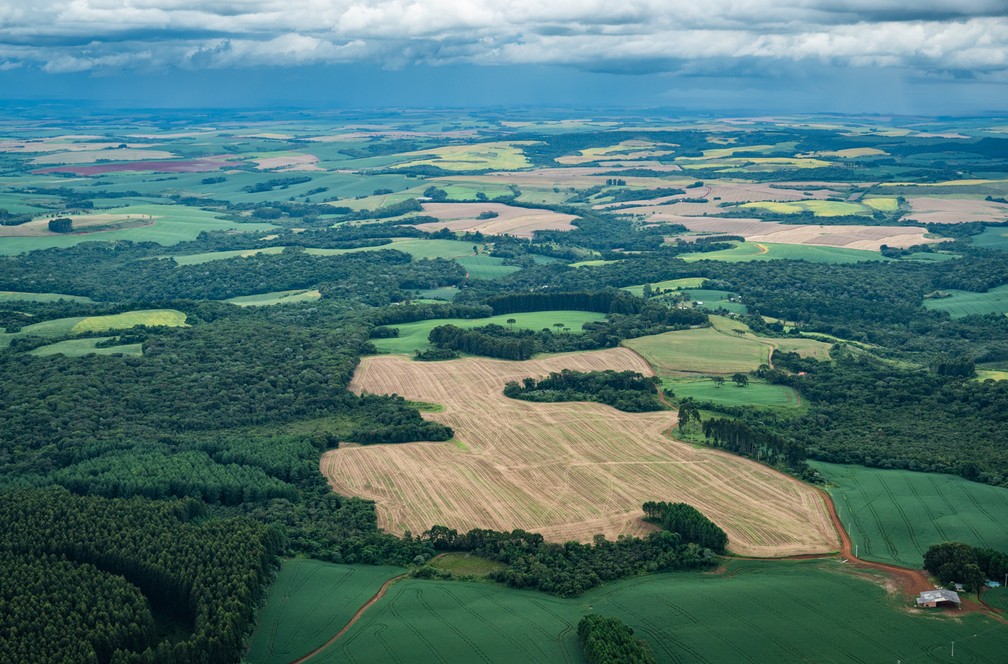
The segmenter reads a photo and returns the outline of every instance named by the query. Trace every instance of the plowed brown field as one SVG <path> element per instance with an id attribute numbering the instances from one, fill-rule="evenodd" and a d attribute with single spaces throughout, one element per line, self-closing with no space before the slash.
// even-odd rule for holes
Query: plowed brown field
<path id="1" fill-rule="evenodd" d="M 424 415 L 454 427 L 457 442 L 342 447 L 323 456 L 320 466 L 336 492 L 376 500 L 380 525 L 391 533 L 420 532 L 437 523 L 462 530 L 478 527 L 506 530 L 518 528 L 539 532 L 551 541 L 589 540 L 598 532 L 610 537 L 648 532 L 650 526 L 640 520 L 642 503 L 648 500 L 684 501 L 696 506 L 728 532 L 733 553 L 766 557 L 837 551 L 838 540 L 820 495 L 812 488 L 758 464 L 736 456 L 671 440 L 664 433 L 676 419 L 673 411 L 630 415 L 600 404 L 580 403 L 539 404 L 507 399 L 501 392 L 505 382 L 568 368 L 578 370 L 634 370 L 652 376 L 651 368 L 630 349 L 618 349 L 554 356 L 520 363 L 476 358 L 427 363 L 390 355 L 362 359 L 351 386 L 356 392 L 397 393 L 409 399 L 444 404 L 444 411 Z"/>

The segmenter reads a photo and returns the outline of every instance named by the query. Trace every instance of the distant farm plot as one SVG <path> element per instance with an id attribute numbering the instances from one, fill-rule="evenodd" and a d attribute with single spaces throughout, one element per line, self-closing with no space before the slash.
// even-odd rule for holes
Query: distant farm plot
<path id="1" fill-rule="evenodd" d="M 380 352 L 411 354 L 417 350 L 426 350 L 432 348 L 427 339 L 430 332 L 434 327 L 449 324 L 464 328 L 477 327 L 492 324 L 510 327 L 508 320 L 515 320 L 514 326 L 520 329 L 540 330 L 547 328 L 554 332 L 563 333 L 561 328 L 556 328 L 555 323 L 563 323 L 563 327 L 569 328 L 571 333 L 580 333 L 585 323 L 605 320 L 605 316 L 598 313 L 568 310 L 508 314 L 478 319 L 433 319 L 389 326 L 399 329 L 399 337 L 371 340 Z"/>
<path id="2" fill-rule="evenodd" d="M 789 244 L 776 244 L 760 242 L 745 242 L 728 249 L 712 252 L 685 254 L 680 256 L 684 261 L 691 262 L 703 260 L 717 260 L 735 262 L 758 260 L 776 260 L 780 259 L 801 260 L 812 262 L 837 264 L 876 260 L 885 260 L 878 252 L 837 247 Z"/>
<path id="3" fill-rule="evenodd" d="M 972 244 L 979 247 L 991 249 L 1008 250 L 1008 227 L 1004 226 L 992 226 L 986 228 L 982 234 L 970 238 Z"/>
<path id="4" fill-rule="evenodd" d="M 684 278 L 662 281 L 649 284 L 654 290 L 680 290 L 692 288 L 700 288 L 707 278 L 702 277 L 688 277 Z M 623 289 L 637 296 L 642 296 L 643 292 L 644 284 L 624 287 Z"/>
<path id="5" fill-rule="evenodd" d="M 810 212 L 815 215 L 825 217 L 851 215 L 863 215 L 870 214 L 870 210 L 861 204 L 837 201 L 813 199 L 789 202 L 776 202 L 768 201 L 750 202 L 739 206 L 744 209 L 748 208 L 765 210 L 777 214 L 798 214 L 804 212 Z"/>
<path id="6" fill-rule="evenodd" d="M 294 559 L 282 561 L 279 573 L 272 585 L 264 607 L 260 612 L 245 661 L 251 664 L 286 664 L 324 644 L 348 622 L 360 606 L 376 593 L 385 581 L 404 572 L 402 568 L 384 566 L 350 565 L 337 565 L 314 560 Z"/>
<path id="7" fill-rule="evenodd" d="M 397 155 L 402 161 L 393 167 L 406 168 L 421 166 L 436 166 L 446 171 L 511 170 L 526 168 L 531 165 L 521 149 L 528 142 L 489 142 L 447 146 Z"/>
<path id="8" fill-rule="evenodd" d="M 254 231 L 266 231 L 274 229 L 274 225 L 261 223 L 238 223 L 218 218 L 215 213 L 188 206 L 151 204 L 130 206 L 107 210 L 101 214 L 132 220 L 127 227 L 89 232 L 64 234 L 49 233 L 36 237 L 17 237 L 18 233 L 9 231 L 7 236 L 0 238 L 0 255 L 12 255 L 45 248 L 74 246 L 84 241 L 104 241 L 127 240 L 138 242 L 153 242 L 167 246 L 194 239 L 202 232 L 231 230 Z"/>
<path id="9" fill-rule="evenodd" d="M 80 357 L 91 354 L 104 355 L 121 355 L 142 356 L 142 343 L 136 343 L 97 347 L 96 344 L 107 341 L 114 337 L 91 337 L 93 338 L 75 339 L 67 340 L 40 347 L 30 351 L 30 355 L 45 356 L 60 354 L 70 357 Z"/>
<path id="10" fill-rule="evenodd" d="M 660 377 L 673 377 L 694 374 L 728 374 L 754 370 L 761 364 L 769 363 L 771 349 L 793 350 L 805 356 L 828 359 L 829 344 L 807 339 L 773 339 L 757 337 L 741 322 L 718 316 L 711 316 L 714 327 L 676 331 L 625 340 L 622 344 L 640 354 L 653 366 Z"/>
<path id="11" fill-rule="evenodd" d="M 1008 530 L 1004 526 L 1008 513 L 1008 489 L 969 481 L 957 476 L 897 470 L 874 469 L 857 466 L 809 462 L 831 482 L 829 490 L 836 503 L 840 517 L 862 558 L 914 568 L 922 567 L 924 553 L 930 545 L 948 541 L 958 541 L 1002 551 L 1008 550 Z"/>
<path id="12" fill-rule="evenodd" d="M 876 662 L 967 661 L 979 664 L 1000 664 L 1008 647 L 1008 632 L 998 622 L 974 613 L 947 619 L 922 616 L 886 592 L 875 577 L 854 575 L 836 561 L 763 562 L 730 560 L 722 574 L 683 573 L 651 575 L 608 584 L 575 599 L 565 599 L 483 583 L 415 580 L 401 580 L 339 641 L 312 660 L 324 664 L 339 662 L 461 662 L 549 664 L 584 661 L 575 626 L 586 612 L 619 618 L 634 630 L 634 636 L 645 641 L 659 664 L 732 662 L 798 664 L 810 662 Z M 955 641 L 955 659 L 949 659 L 951 641 Z"/>
<path id="13" fill-rule="evenodd" d="M 913 196 L 908 198 L 911 209 L 906 218 L 925 223 L 959 223 L 973 221 L 996 222 L 1003 222 L 1008 221 L 1008 205 L 985 200 L 981 197 L 967 198 L 963 197 L 947 198 Z"/>
<path id="14" fill-rule="evenodd" d="M 926 229 L 912 226 L 831 225 L 786 224 L 755 219 L 686 217 L 664 213 L 657 213 L 650 218 L 654 221 L 681 224 L 698 233 L 719 233 L 742 236 L 749 241 L 767 245 L 784 244 L 873 251 L 878 251 L 881 245 L 900 248 L 937 241 L 926 236 Z"/>
<path id="15" fill-rule="evenodd" d="M 424 203 L 423 207 L 426 214 L 436 217 L 439 221 L 416 225 L 419 229 L 432 232 L 447 228 L 454 232 L 478 231 L 486 235 L 512 235 L 518 237 L 531 237 L 535 230 L 572 230 L 571 222 L 577 217 L 573 215 L 559 213 L 548 210 L 519 208 L 499 203 Z M 487 219 L 479 219 L 480 215 L 497 215 Z"/>
<path id="16" fill-rule="evenodd" d="M 837 550 L 837 541 L 820 496 L 813 489 L 757 463 L 713 449 L 695 447 L 671 440 L 662 433 L 675 421 L 673 412 L 629 414 L 596 403 L 532 403 L 505 398 L 501 392 L 505 382 L 562 370 L 632 370 L 652 375 L 646 363 L 628 349 L 618 349 L 557 355 L 520 363 L 474 358 L 442 362 L 415 362 L 392 356 L 363 358 L 350 387 L 357 392 L 396 393 L 415 401 L 442 404 L 445 411 L 423 415 L 453 427 L 457 442 L 342 447 L 323 456 L 321 467 L 336 492 L 376 500 L 380 526 L 392 532 L 420 532 L 437 523 L 462 530 L 475 527 L 537 531 L 551 541 L 590 540 L 595 535 L 643 534 L 652 528 L 641 520 L 640 504 L 648 500 L 686 501 L 694 505 L 728 532 L 732 552 L 764 556 Z"/>
<path id="17" fill-rule="evenodd" d="M 6 345 L 12 338 L 29 335 L 52 338 L 94 332 L 128 329 L 137 325 L 156 326 L 180 326 L 185 325 L 186 316 L 183 312 L 167 309 L 140 310 L 111 315 L 100 316 L 60 318 L 24 326 L 19 332 L 0 336 L 0 345 Z"/>
<path id="18" fill-rule="evenodd" d="M 54 293 L 37 293 L 6 291 L 0 291 L 0 302 L 16 302 L 20 301 L 41 302 L 54 302 L 64 300 L 64 301 L 81 302 L 87 303 L 92 301 L 91 299 L 83 296 L 77 296 Z"/>
<path id="19" fill-rule="evenodd" d="M 228 299 L 226 301 L 239 306 L 267 306 L 314 301 L 321 298 L 321 293 L 316 289 L 305 289 L 299 290 L 280 291 L 246 296 L 240 296 Z"/>
<path id="20" fill-rule="evenodd" d="M 606 160 L 634 161 L 666 156 L 674 153 L 674 145 L 638 140 L 628 140 L 615 145 L 605 147 L 589 148 L 582 150 L 576 155 L 568 155 L 555 158 L 556 162 L 567 165 L 578 165 Z"/>
<path id="21" fill-rule="evenodd" d="M 928 309 L 947 312 L 953 318 L 959 318 L 970 315 L 980 315 L 992 313 L 1008 313 L 1008 285 L 1003 285 L 989 290 L 983 293 L 955 290 L 941 291 L 947 293 L 949 297 L 929 298 L 924 300 L 924 306 Z"/>
<path id="22" fill-rule="evenodd" d="M 194 265 L 217 260 L 225 260 L 238 257 L 248 257 L 260 254 L 274 254 L 281 253 L 286 247 L 267 247 L 252 249 L 205 252 L 197 254 L 179 255 L 171 257 L 177 265 Z"/>

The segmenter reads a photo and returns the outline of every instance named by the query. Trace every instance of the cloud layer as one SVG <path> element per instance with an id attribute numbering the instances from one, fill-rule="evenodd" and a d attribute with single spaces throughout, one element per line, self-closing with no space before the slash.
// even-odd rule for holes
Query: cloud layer
<path id="1" fill-rule="evenodd" d="M 929 77 L 962 76 L 1004 80 L 1008 71 L 1008 12 L 1004 0 L 932 0 L 917 8 L 902 0 L 623 0 L 298 0 L 32 0 L 0 0 L 0 70 L 33 66 L 52 73 L 62 72 L 293 66 L 376 61 L 389 68 L 418 64 L 563 64 L 594 71 L 704 73 L 723 71 L 727 64 L 772 68 L 774 63 L 810 61 L 845 66 L 904 67 Z"/>

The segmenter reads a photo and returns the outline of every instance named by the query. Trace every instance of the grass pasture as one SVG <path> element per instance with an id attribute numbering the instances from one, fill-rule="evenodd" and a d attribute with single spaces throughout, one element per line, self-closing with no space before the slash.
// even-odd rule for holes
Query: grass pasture
<path id="1" fill-rule="evenodd" d="M 245 296 L 240 296 L 228 299 L 226 301 L 239 306 L 267 306 L 314 301 L 320 299 L 321 295 L 320 291 L 313 289 L 308 290 L 297 290 L 281 291 Z"/>
<path id="2" fill-rule="evenodd" d="M 749 338 L 721 333 L 712 327 L 668 332 L 657 335 L 625 340 L 622 344 L 643 356 L 655 369 L 659 376 L 677 376 L 692 374 L 728 374 L 753 370 L 761 364 L 768 362 L 771 346 Z"/>
<path id="3" fill-rule="evenodd" d="M 390 326 L 400 329 L 399 338 L 373 339 L 372 343 L 383 353 L 411 354 L 417 350 L 426 350 L 432 348 L 427 339 L 430 332 L 434 327 L 449 324 L 464 328 L 478 327 L 490 324 L 495 324 L 508 327 L 507 320 L 512 318 L 516 320 L 515 326 L 522 329 L 540 330 L 548 328 L 556 332 L 555 323 L 562 322 L 574 333 L 579 333 L 585 323 L 604 320 L 605 316 L 599 313 L 578 311 L 547 311 L 509 314 L 477 319 L 434 319 Z"/>
<path id="4" fill-rule="evenodd" d="M 684 261 L 691 262 L 703 260 L 718 260 L 734 262 L 757 260 L 805 260 L 811 262 L 834 264 L 884 260 L 880 253 L 874 251 L 836 247 L 792 244 L 744 242 L 728 249 L 712 252 L 685 254 L 680 256 Z"/>
<path id="5" fill-rule="evenodd" d="M 374 595 L 385 581 L 402 573 L 403 569 L 395 567 L 356 565 L 340 565 L 305 559 L 283 559 L 278 575 L 271 588 L 265 605 L 259 613 L 258 622 L 251 638 L 249 651 L 245 660 L 250 664 L 285 664 L 323 644 L 345 625 L 361 605 Z"/>
<path id="6" fill-rule="evenodd" d="M 17 302 L 47 302 L 68 301 L 86 303 L 93 302 L 90 298 L 82 296 L 78 296 L 54 293 L 37 293 L 6 291 L 0 291 L 0 303 Z"/>
<path id="7" fill-rule="evenodd" d="M 186 314 L 176 310 L 160 309 L 158 310 L 140 310 L 105 316 L 74 317 L 55 319 L 25 326 L 18 332 L 0 335 L 0 346 L 6 346 L 15 337 L 28 335 L 55 338 L 85 333 L 128 329 L 137 325 L 156 326 L 180 326 L 185 325 Z M 77 346 L 71 345 L 66 348 L 82 349 L 86 347 L 79 344 Z M 93 349 L 96 353 L 102 349 Z"/>
<path id="8" fill-rule="evenodd" d="M 1008 226 L 987 226 L 982 234 L 970 238 L 972 244 L 976 246 L 989 249 L 1008 250 Z"/>
<path id="9" fill-rule="evenodd" d="M 826 217 L 852 215 L 863 215 L 870 214 L 872 210 L 858 203 L 811 199 L 805 200 L 782 202 L 764 201 L 751 202 L 742 204 L 740 208 L 765 210 L 775 214 L 798 214 L 804 212 L 810 212 L 816 216 Z"/>
<path id="10" fill-rule="evenodd" d="M 672 388 L 677 398 L 691 397 L 699 402 L 711 402 L 727 406 L 749 406 L 794 409 L 799 408 L 801 404 L 800 398 L 794 390 L 786 386 L 774 385 L 753 380 L 744 388 L 740 388 L 730 381 L 719 387 L 711 380 L 672 381 L 666 379 L 662 384 L 662 388 Z"/>
<path id="11" fill-rule="evenodd" d="M 142 343 L 126 344 L 104 347 L 96 347 L 97 343 L 109 340 L 113 337 L 96 337 L 90 338 L 65 340 L 31 350 L 29 354 L 37 356 L 46 356 L 60 354 L 70 357 L 80 357 L 91 354 L 104 355 L 119 355 L 142 356 Z"/>
<path id="12" fill-rule="evenodd" d="M 436 569 L 452 572 L 455 577 L 469 576 L 482 577 L 493 571 L 504 568 L 505 564 L 466 553 L 448 553 L 441 556 L 429 564 Z"/>
<path id="13" fill-rule="evenodd" d="M 928 309 L 947 312 L 952 318 L 959 318 L 970 315 L 981 315 L 993 313 L 1008 313 L 1008 284 L 991 289 L 985 293 L 954 290 L 942 291 L 950 294 L 951 296 L 924 300 L 924 306 Z"/>
<path id="14" fill-rule="evenodd" d="M 1004 525 L 1008 515 L 1008 489 L 972 482 L 956 476 L 899 470 L 874 469 L 856 466 L 811 462 L 831 483 L 830 492 L 836 502 L 839 514 L 854 544 L 859 545 L 859 555 L 866 559 L 914 568 L 921 568 L 923 554 L 930 545 L 947 541 L 961 541 L 977 546 L 1008 550 L 1008 530 Z"/>
<path id="15" fill-rule="evenodd" d="M 584 662 L 576 633 L 577 622 L 589 611 L 622 619 L 646 642 L 659 663 L 685 663 L 926 662 L 966 661 L 984 664 L 1000 663 L 1008 646 L 1008 631 L 990 619 L 974 614 L 949 619 L 907 609 L 872 580 L 850 574 L 837 562 L 778 562 L 730 561 L 722 574 L 689 573 L 653 575 L 609 584 L 573 600 L 479 583 L 403 579 L 340 640 L 314 660 L 322 664 L 338 662 L 441 662 L 528 663 Z M 955 659 L 951 655 L 951 641 L 955 641 Z"/>
<path id="16" fill-rule="evenodd" d="M 650 284 L 653 290 L 679 290 L 700 288 L 707 278 L 702 277 L 688 277 L 684 278 L 663 281 Z M 623 289 L 637 296 L 642 296 L 643 292 L 644 284 L 623 287 Z"/>

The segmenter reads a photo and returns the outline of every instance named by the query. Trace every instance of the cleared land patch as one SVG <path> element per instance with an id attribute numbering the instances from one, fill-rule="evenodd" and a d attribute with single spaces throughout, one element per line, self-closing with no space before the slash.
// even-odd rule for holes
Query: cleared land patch
<path id="1" fill-rule="evenodd" d="M 924 306 L 932 310 L 948 312 L 952 318 L 959 318 L 970 315 L 980 315 L 992 313 L 1008 313 L 1008 285 L 1003 285 L 989 290 L 983 293 L 955 290 L 946 290 L 941 292 L 948 293 L 948 297 L 930 298 L 924 300 Z"/>
<path id="2" fill-rule="evenodd" d="M 924 223 L 959 223 L 973 221 L 1000 222 L 1008 221 L 1008 205 L 983 200 L 982 198 L 945 198 L 915 196 L 907 198 L 912 210 L 905 217 Z"/>
<path id="3" fill-rule="evenodd" d="M 501 170 L 515 170 L 531 166 L 520 146 L 530 144 L 526 142 L 488 142 L 482 143 L 440 147 L 398 155 L 405 162 L 394 165 L 398 168 L 406 168 L 420 166 L 436 166 L 446 171 Z"/>
<path id="4" fill-rule="evenodd" d="M 828 489 L 836 503 L 839 515 L 853 542 L 859 545 L 859 556 L 868 560 L 891 563 L 916 569 L 922 566 L 924 553 L 930 545 L 948 541 L 961 541 L 976 546 L 1008 551 L 1008 530 L 1004 525 L 1008 509 L 1008 489 L 969 481 L 957 476 L 899 470 L 878 469 L 818 462 L 809 462 L 832 483 Z"/>
<path id="5" fill-rule="evenodd" d="M 443 404 L 446 410 L 424 416 L 452 426 L 465 451 L 451 442 L 339 448 L 322 456 L 321 468 L 336 492 L 361 496 L 377 501 L 380 526 L 392 532 L 420 532 L 437 523 L 462 530 L 477 527 L 507 530 L 518 528 L 539 532 L 552 541 L 589 540 L 595 535 L 642 534 L 652 528 L 641 520 L 640 505 L 647 500 L 688 501 L 727 531 L 732 552 L 763 556 L 833 551 L 839 546 L 822 500 L 815 490 L 754 462 L 712 449 L 691 447 L 663 435 L 674 420 L 674 412 L 629 414 L 595 403 L 532 403 L 508 399 L 501 394 L 505 382 L 562 370 L 633 370 L 652 376 L 651 368 L 633 352 L 619 348 L 516 362 L 472 358 L 436 363 L 412 362 L 396 355 L 362 359 L 350 387 L 357 392 L 397 393 L 411 400 Z"/>
<path id="6" fill-rule="evenodd" d="M 311 301 L 317 300 L 321 298 L 320 290 L 314 289 L 307 290 L 299 290 L 281 291 L 245 296 L 240 296 L 228 299 L 226 301 L 239 306 L 270 306 L 280 304 L 286 304 Z"/>
<path id="7" fill-rule="evenodd" d="M 711 380 L 691 380 L 689 381 L 663 381 L 662 387 L 672 389 L 677 398 L 692 398 L 699 402 L 710 402 L 730 406 L 750 406 L 784 408 L 798 408 L 801 404 L 799 396 L 793 389 L 785 386 L 769 384 L 751 380 L 745 388 L 740 388 L 729 381 L 720 387 Z"/>
<path id="8" fill-rule="evenodd" d="M 71 339 L 40 347 L 30 351 L 30 355 L 45 356 L 60 354 L 70 357 L 80 357 L 91 354 L 104 355 L 120 355 L 142 356 L 142 344 L 138 343 L 99 347 L 95 344 L 106 341 L 113 337 L 94 337 L 96 338 Z"/>
<path id="9" fill-rule="evenodd" d="M 423 207 L 426 214 L 436 217 L 439 221 L 416 225 L 418 229 L 433 232 L 446 228 L 454 232 L 476 231 L 489 235 L 510 235 L 529 238 L 535 230 L 572 230 L 571 222 L 577 217 L 573 215 L 559 213 L 548 210 L 519 208 L 499 203 L 424 203 Z M 478 217 L 485 213 L 495 213 L 495 217 L 484 219 Z"/>
<path id="10" fill-rule="evenodd" d="M 742 243 L 728 249 L 711 252 L 684 254 L 680 256 L 684 261 L 691 262 L 706 260 L 739 261 L 788 259 L 824 263 L 848 263 L 884 259 L 878 252 L 840 247 L 767 243 L 754 241 Z"/>

